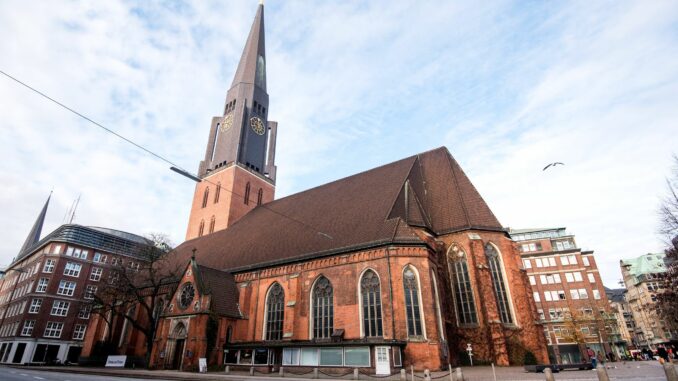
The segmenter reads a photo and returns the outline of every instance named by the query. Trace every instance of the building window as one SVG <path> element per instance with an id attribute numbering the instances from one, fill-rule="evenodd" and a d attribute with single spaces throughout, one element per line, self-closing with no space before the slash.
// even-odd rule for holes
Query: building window
<path id="1" fill-rule="evenodd" d="M 485 245 L 485 253 L 487 257 L 493 282 L 493 285 L 499 309 L 499 313 L 502 323 L 508 324 L 513 322 L 510 310 L 509 299 L 507 289 L 505 282 L 499 254 L 493 245 L 489 243 Z"/>
<path id="2" fill-rule="evenodd" d="M 535 302 L 540 302 L 540 296 L 539 292 L 533 292 L 533 295 Z"/>
<path id="3" fill-rule="evenodd" d="M 210 234 L 214 232 L 215 226 L 215 216 L 212 216 L 210 221 L 209 232 Z"/>
<path id="4" fill-rule="evenodd" d="M 363 332 L 365 337 L 383 336 L 382 319 L 381 299 L 380 290 L 380 282 L 378 277 L 375 272 L 371 270 L 367 270 L 363 275 L 361 279 L 360 286 L 362 305 L 362 314 Z"/>
<path id="5" fill-rule="evenodd" d="M 590 283 L 595 283 L 595 277 L 593 273 L 588 273 L 587 276 Z"/>
<path id="6" fill-rule="evenodd" d="M 312 308 L 313 314 L 313 338 L 328 338 L 331 336 L 333 329 L 333 287 L 329 280 L 322 275 L 316 282 L 313 288 L 312 295 L 312 300 L 313 304 Z"/>
<path id="7" fill-rule="evenodd" d="M 43 293 L 46 292 L 47 287 L 49 280 L 49 278 L 41 278 L 39 281 L 37 286 L 35 292 L 39 293 Z"/>
<path id="8" fill-rule="evenodd" d="M 89 319 L 91 311 L 91 306 L 89 305 L 82 305 L 80 309 L 78 314 L 78 318 L 83 319 Z"/>
<path id="9" fill-rule="evenodd" d="M 87 285 L 84 297 L 84 299 L 92 300 L 94 297 L 97 291 L 98 287 L 93 285 Z"/>
<path id="10" fill-rule="evenodd" d="M 70 306 L 70 302 L 55 300 L 53 303 L 52 309 L 50 314 L 54 316 L 66 316 L 68 312 Z"/>
<path id="11" fill-rule="evenodd" d="M 75 340 L 83 340 L 85 335 L 86 327 L 86 325 L 82 324 L 76 324 L 73 331 L 73 337 L 71 337 Z"/>
<path id="12" fill-rule="evenodd" d="M 404 270 L 403 275 L 403 284 L 405 296 L 405 303 L 407 320 L 408 336 L 423 336 L 423 333 L 421 321 L 421 312 L 420 308 L 418 280 L 416 275 L 411 266 L 407 266 Z"/>
<path id="13" fill-rule="evenodd" d="M 198 236 L 203 236 L 204 232 L 204 220 L 201 220 L 199 225 L 199 229 Z"/>
<path id="14" fill-rule="evenodd" d="M 37 314 L 40 310 L 42 303 L 42 299 L 32 299 L 29 309 L 28 313 L 31 314 Z"/>
<path id="15" fill-rule="evenodd" d="M 207 206 L 209 194 L 209 187 L 206 187 L 204 193 L 202 204 L 202 208 L 204 208 Z"/>
<path id="16" fill-rule="evenodd" d="M 95 262 L 102 263 L 106 263 L 107 261 L 107 256 L 100 253 L 95 252 L 93 260 Z"/>
<path id="17" fill-rule="evenodd" d="M 49 338 L 60 338 L 63 327 L 63 323 L 59 322 L 47 322 L 45 330 L 43 336 Z"/>
<path id="18" fill-rule="evenodd" d="M 457 314 L 460 324 L 473 324 L 477 323 L 477 318 L 473 292 L 468 269 L 467 259 L 464 251 L 453 245 L 451 253 L 448 253 L 450 272 L 453 278 L 452 281 L 453 289 L 456 305 Z"/>
<path id="19" fill-rule="evenodd" d="M 244 202 L 245 205 L 247 205 L 249 204 L 250 186 L 251 188 L 250 182 L 247 182 L 245 189 Z"/>
<path id="20" fill-rule="evenodd" d="M 282 339 L 284 315 L 284 292 L 282 287 L 277 282 L 270 288 L 266 303 L 266 340 L 280 340 Z"/>
<path id="21" fill-rule="evenodd" d="M 588 267 L 589 266 L 590 266 L 589 258 L 583 256 L 582 259 L 583 264 Z"/>
<path id="22" fill-rule="evenodd" d="M 57 294 L 67 296 L 73 296 L 76 287 L 76 283 L 75 282 L 62 280 L 61 282 L 60 280 L 58 291 L 57 289 Z"/>
<path id="23" fill-rule="evenodd" d="M 261 187 L 258 191 L 257 200 L 257 205 L 261 205 L 262 203 L 263 194 L 263 190 Z"/>
<path id="24" fill-rule="evenodd" d="M 523 259 L 523 264 L 525 269 L 528 269 L 532 268 L 532 267 L 530 259 Z"/>
<path id="25" fill-rule="evenodd" d="M 90 280 L 93 281 L 99 281 L 101 278 L 103 270 L 104 269 L 100 268 L 94 267 L 96 268 L 93 268 L 91 273 L 90 276 Z"/>
<path id="26" fill-rule="evenodd" d="M 593 290 L 592 291 L 594 299 L 598 300 L 601 299 L 601 294 L 599 290 L 595 289 Z"/>
<path id="27" fill-rule="evenodd" d="M 51 259 L 47 259 L 45 262 L 43 269 L 43 272 L 46 273 L 52 273 L 54 269 L 56 261 L 57 260 Z"/>
<path id="28" fill-rule="evenodd" d="M 221 183 L 219 182 L 218 181 L 215 192 L 214 203 L 218 203 L 219 202 L 221 187 Z"/>
<path id="29" fill-rule="evenodd" d="M 35 325 L 36 320 L 28 320 L 24 322 L 24 325 L 21 332 L 21 336 L 31 336 Z"/>
<path id="30" fill-rule="evenodd" d="M 79 263 L 68 262 L 64 269 L 64 275 L 74 277 L 79 277 L 80 272 L 82 267 Z"/>

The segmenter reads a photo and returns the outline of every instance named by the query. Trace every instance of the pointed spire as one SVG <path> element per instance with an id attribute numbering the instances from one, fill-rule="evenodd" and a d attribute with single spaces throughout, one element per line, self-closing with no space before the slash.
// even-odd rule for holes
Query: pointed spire
<path id="1" fill-rule="evenodd" d="M 265 45 L 264 28 L 264 9 L 263 2 L 260 2 L 245 46 L 232 84 L 234 86 L 239 83 L 251 83 L 256 85 L 266 91 Z"/>
<path id="2" fill-rule="evenodd" d="M 19 250 L 19 255 L 23 254 L 25 251 L 29 249 L 40 240 L 42 229 L 46 215 L 50 199 L 51 199 L 52 191 L 50 194 L 40 213 L 27 237 L 20 251 Z"/>

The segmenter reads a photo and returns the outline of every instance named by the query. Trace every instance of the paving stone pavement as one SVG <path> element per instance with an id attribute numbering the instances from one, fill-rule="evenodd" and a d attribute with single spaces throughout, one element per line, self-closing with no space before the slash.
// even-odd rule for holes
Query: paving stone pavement
<path id="1" fill-rule="evenodd" d="M 251 378 L 248 372 L 231 372 L 228 376 L 222 372 L 211 372 L 204 374 L 174 371 L 157 371 L 124 369 L 74 367 L 24 367 L 28 369 L 50 372 L 61 372 L 79 374 L 103 375 L 117 377 L 130 377 L 161 380 L 191 380 L 214 381 L 221 380 L 225 381 L 236 380 L 251 381 L 281 379 L 276 373 L 268 375 L 257 373 Z M 608 364 L 608 373 L 610 380 L 639 381 L 662 381 L 666 380 L 662 366 L 657 361 L 648 361 L 644 362 L 620 362 Z M 521 367 L 495 367 L 496 381 L 546 380 L 543 373 L 528 373 Z M 477 366 L 475 367 L 462 367 L 465 381 L 494 381 L 492 368 L 488 366 Z M 579 381 L 598 381 L 596 372 L 591 370 L 569 370 L 554 374 L 555 380 L 560 381 L 574 380 Z M 372 377 L 360 373 L 360 380 L 381 381 L 400 381 L 399 374 L 388 377 Z M 283 380 L 290 381 L 306 381 L 312 378 L 312 374 L 300 375 L 293 375 L 288 373 Z M 433 381 L 450 381 L 448 372 L 432 372 Z M 320 378 L 325 379 L 348 380 L 352 379 L 352 374 L 348 374 L 342 377 L 330 377 L 320 374 Z M 422 372 L 416 372 L 414 381 L 423 381 Z M 409 372 L 406 381 L 412 381 Z"/>

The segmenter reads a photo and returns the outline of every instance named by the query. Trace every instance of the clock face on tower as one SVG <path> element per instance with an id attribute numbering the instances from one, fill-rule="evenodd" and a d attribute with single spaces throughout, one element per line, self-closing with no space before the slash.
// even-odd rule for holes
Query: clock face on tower
<path id="1" fill-rule="evenodd" d="M 233 115 L 234 114 L 230 113 L 227 115 L 225 115 L 223 119 L 219 128 L 220 132 L 220 133 L 224 133 L 229 130 L 233 123 Z"/>
<path id="2" fill-rule="evenodd" d="M 250 125 L 252 129 L 256 134 L 260 135 L 264 135 L 266 129 L 265 128 L 264 123 L 260 118 L 255 116 L 255 117 L 250 118 Z"/>

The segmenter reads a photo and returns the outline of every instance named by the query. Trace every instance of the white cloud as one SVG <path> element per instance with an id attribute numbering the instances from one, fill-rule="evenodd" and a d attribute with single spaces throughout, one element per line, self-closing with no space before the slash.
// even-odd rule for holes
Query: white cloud
<path id="1" fill-rule="evenodd" d="M 268 79 L 271 118 L 280 122 L 278 149 L 278 195 L 285 195 L 444 144 L 453 152 L 502 222 L 515 227 L 566 226 L 577 235 L 579 245 L 596 250 L 606 284 L 613 286 L 618 276 L 617 259 L 659 249 L 655 211 L 676 142 L 674 122 L 677 112 L 676 4 L 669 2 L 532 4 L 529 8 L 520 3 L 434 2 L 333 2 L 270 1 L 266 8 Z M 253 16 L 254 5 L 249 2 L 200 2 L 188 4 L 44 2 L 36 12 L 34 5 L 17 0 L 0 3 L 0 34 L 12 37 L 0 40 L 0 67 L 186 168 L 194 171 L 204 152 L 210 118 L 220 112 Z M 3 242 L 0 248 L 0 264 L 7 264 L 21 244 L 51 187 L 56 189 L 45 231 L 58 227 L 73 199 L 82 192 L 76 223 L 116 228 L 136 233 L 167 232 L 177 243 L 183 239 L 194 184 L 168 170 L 169 166 L 121 142 L 0 77 L 0 144 L 6 164 L 0 167 Z M 565 161 L 567 166 L 541 172 L 545 162 Z"/>

